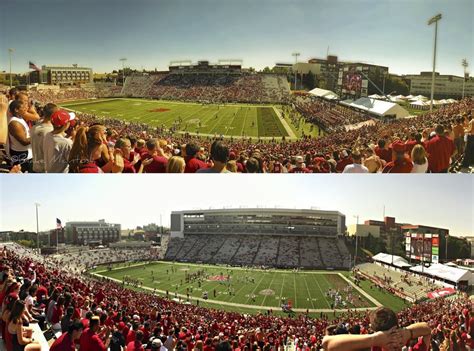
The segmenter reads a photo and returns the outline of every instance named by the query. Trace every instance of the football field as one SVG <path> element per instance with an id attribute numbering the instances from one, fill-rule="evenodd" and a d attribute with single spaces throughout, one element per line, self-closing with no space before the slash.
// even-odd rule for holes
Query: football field
<path id="1" fill-rule="evenodd" d="M 201 135 L 247 137 L 280 137 L 295 138 L 301 134 L 300 127 L 307 134 L 319 135 L 319 129 L 315 126 L 292 126 L 289 119 L 281 117 L 278 109 L 270 105 L 265 106 L 240 104 L 212 104 L 190 103 L 140 99 L 103 99 L 97 100 L 71 102 L 60 104 L 65 108 L 75 111 L 94 114 L 101 117 L 122 119 L 131 122 L 144 123 L 154 127 L 161 127 L 170 128 L 178 121 L 177 130 L 181 132 L 195 133 Z"/>
<path id="2" fill-rule="evenodd" d="M 263 310 L 272 308 L 278 310 L 282 303 L 290 303 L 295 312 L 301 312 L 307 309 L 311 312 L 329 312 L 334 309 L 339 310 L 373 308 L 381 304 L 361 288 L 354 285 L 347 277 L 347 272 L 319 271 L 265 270 L 195 264 L 164 262 L 159 261 L 150 263 L 130 263 L 118 264 L 111 267 L 102 266 L 94 269 L 92 273 L 114 279 L 120 282 L 124 281 L 132 288 L 141 288 L 172 299 L 195 304 L 198 299 L 202 303 L 215 308 Z"/>

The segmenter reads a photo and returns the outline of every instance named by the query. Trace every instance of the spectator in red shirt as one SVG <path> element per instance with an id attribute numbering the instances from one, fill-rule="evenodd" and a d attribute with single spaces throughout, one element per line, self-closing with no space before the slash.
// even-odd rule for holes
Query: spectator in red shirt
<path id="1" fill-rule="evenodd" d="M 110 332 L 107 328 L 105 335 L 105 344 L 102 340 L 97 333 L 100 328 L 100 320 L 98 316 L 93 316 L 90 321 L 89 328 L 85 329 L 80 338 L 80 350 L 95 351 L 106 351 L 109 345 L 110 341 Z"/>
<path id="2" fill-rule="evenodd" d="M 305 166 L 303 157 L 301 156 L 297 156 L 296 159 L 296 166 L 289 171 L 289 173 L 311 173 L 311 171 Z"/>
<path id="3" fill-rule="evenodd" d="M 388 147 L 385 139 L 380 139 L 377 144 L 378 144 L 375 148 L 375 152 L 377 156 L 378 156 L 387 163 L 392 161 L 392 152 L 391 148 Z"/>
<path id="4" fill-rule="evenodd" d="M 58 339 L 54 341 L 50 348 L 50 351 L 75 351 L 75 343 L 79 341 L 83 331 L 83 325 L 78 319 L 69 326 L 68 331 L 62 334 Z"/>
<path id="5" fill-rule="evenodd" d="M 341 153 L 341 158 L 337 163 L 336 167 L 336 171 L 339 173 L 342 173 L 345 167 L 350 164 L 354 164 L 353 163 L 352 157 L 349 154 L 347 150 L 343 150 Z"/>
<path id="6" fill-rule="evenodd" d="M 382 172 L 383 173 L 410 173 L 413 168 L 413 164 L 409 158 L 405 154 L 405 144 L 399 141 L 397 141 L 392 144 L 392 148 L 394 156 L 394 160 L 386 164 Z"/>
<path id="7" fill-rule="evenodd" d="M 163 151 L 158 144 L 157 139 L 149 139 L 146 143 L 147 152 L 142 155 L 142 160 L 146 159 L 147 160 L 151 159 L 149 164 L 145 166 L 143 172 L 146 173 L 166 173 L 166 171 L 168 160 L 164 155 Z"/>
<path id="8" fill-rule="evenodd" d="M 197 144 L 193 143 L 187 143 L 185 149 L 186 155 L 185 160 L 186 162 L 185 173 L 196 173 L 196 171 L 202 168 L 208 168 L 207 164 L 198 158 L 197 155 L 200 150 L 199 146 Z"/>
<path id="9" fill-rule="evenodd" d="M 135 335 L 135 339 L 127 344 L 127 351 L 144 351 L 144 348 L 142 344 L 143 339 L 143 335 L 142 331 L 138 330 Z"/>
<path id="10" fill-rule="evenodd" d="M 444 126 L 440 125 L 437 125 L 435 131 L 437 135 L 427 142 L 426 143 L 426 149 L 428 153 L 429 170 L 433 173 L 447 173 L 450 163 L 451 157 L 455 152 L 455 146 L 453 140 L 445 136 Z"/>

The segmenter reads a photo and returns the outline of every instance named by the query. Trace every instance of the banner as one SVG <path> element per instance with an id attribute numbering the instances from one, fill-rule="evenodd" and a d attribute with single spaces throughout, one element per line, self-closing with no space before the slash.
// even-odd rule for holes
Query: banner
<path id="1" fill-rule="evenodd" d="M 436 298 L 448 296 L 456 293 L 456 290 L 452 288 L 448 287 L 446 288 L 445 288 L 433 291 L 428 293 L 427 295 L 429 299 L 434 299 Z"/>

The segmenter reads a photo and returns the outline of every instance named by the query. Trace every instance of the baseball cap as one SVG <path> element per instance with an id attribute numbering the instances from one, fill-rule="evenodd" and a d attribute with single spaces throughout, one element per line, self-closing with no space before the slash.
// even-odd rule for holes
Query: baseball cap
<path id="1" fill-rule="evenodd" d="M 55 112 L 54 112 L 51 117 L 51 123 L 56 127 L 61 127 L 65 125 L 69 122 L 73 120 L 75 120 L 76 115 L 72 112 L 68 112 L 64 110 L 59 110 Z"/>
<path id="2" fill-rule="evenodd" d="M 156 348 L 160 348 L 162 345 L 162 343 L 160 339 L 159 338 L 155 338 L 154 340 L 153 338 L 152 344 L 151 342 L 152 347 Z"/>
<path id="3" fill-rule="evenodd" d="M 303 163 L 304 161 L 303 157 L 301 156 L 296 156 L 296 163 Z"/>

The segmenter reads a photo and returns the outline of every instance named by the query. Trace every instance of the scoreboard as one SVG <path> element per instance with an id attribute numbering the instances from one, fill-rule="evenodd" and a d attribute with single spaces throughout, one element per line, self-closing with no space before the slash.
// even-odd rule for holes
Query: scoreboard
<path id="1" fill-rule="evenodd" d="M 417 233 L 407 232 L 405 238 L 405 242 L 406 256 L 412 259 L 424 262 L 435 263 L 439 263 L 439 234 L 421 233 Z"/>
<path id="2" fill-rule="evenodd" d="M 369 72 L 367 66 L 351 65 L 346 65 L 339 71 L 338 84 L 341 89 L 342 95 L 348 97 L 358 98 L 362 96 L 367 96 L 368 92 L 368 79 L 367 79 Z"/>

